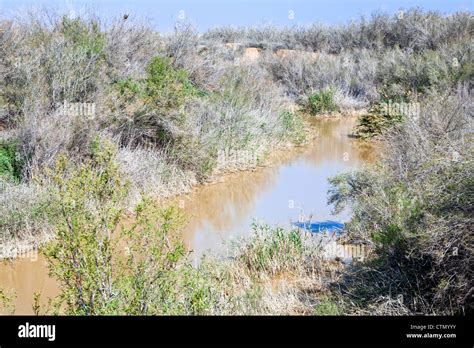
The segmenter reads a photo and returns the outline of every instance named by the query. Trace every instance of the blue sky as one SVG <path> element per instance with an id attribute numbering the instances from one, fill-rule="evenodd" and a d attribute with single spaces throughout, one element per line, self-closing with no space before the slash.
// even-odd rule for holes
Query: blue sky
<path id="1" fill-rule="evenodd" d="M 126 13 L 131 13 L 142 19 L 148 19 L 159 31 L 166 32 L 172 29 L 173 25 L 180 17 L 189 20 L 197 26 L 200 32 L 213 27 L 225 25 L 243 26 L 250 25 L 273 24 L 279 26 L 300 24 L 304 25 L 315 22 L 321 22 L 330 24 L 341 23 L 357 18 L 361 15 L 369 15 L 375 11 L 382 11 L 392 14 L 401 9 L 416 7 L 448 13 L 463 10 L 473 11 L 473 0 L 333 0 L 194 0 L 103 0 L 99 1 L 87 0 L 0 0 L 0 14 L 4 17 L 9 17 L 23 8 L 31 6 L 35 7 L 52 6 L 68 12 L 72 10 L 78 13 L 87 9 L 97 13 L 102 17 L 109 18 Z"/>

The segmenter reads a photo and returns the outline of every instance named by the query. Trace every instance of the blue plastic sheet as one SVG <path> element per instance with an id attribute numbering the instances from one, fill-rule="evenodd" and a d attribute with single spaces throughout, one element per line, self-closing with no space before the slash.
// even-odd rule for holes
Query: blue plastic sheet
<path id="1" fill-rule="evenodd" d="M 294 222 L 293 225 L 300 228 L 305 229 L 313 233 L 330 232 L 334 232 L 338 234 L 342 233 L 342 232 L 344 228 L 344 224 L 336 221 L 326 220 L 327 221 L 315 222 Z"/>

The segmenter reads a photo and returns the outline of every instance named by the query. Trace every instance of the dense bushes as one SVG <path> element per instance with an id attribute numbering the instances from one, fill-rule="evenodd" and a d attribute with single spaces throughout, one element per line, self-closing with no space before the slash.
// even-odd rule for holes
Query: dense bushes
<path id="1" fill-rule="evenodd" d="M 107 138 L 117 146 L 117 156 L 113 159 L 130 178 L 129 202 L 136 202 L 143 191 L 167 196 L 189 190 L 191 185 L 208 179 L 220 172 L 243 169 L 255 166 L 269 149 L 287 141 L 303 142 L 303 134 L 299 114 L 281 118 L 286 100 L 279 88 L 272 83 L 265 71 L 257 66 L 239 67 L 222 60 L 220 55 L 208 57 L 197 55 L 194 49 L 189 49 L 193 35 L 185 28 L 165 40 L 148 27 L 136 22 L 119 20 L 106 26 L 97 17 L 86 15 L 73 18 L 52 12 L 29 12 L 26 16 L 7 25 L 0 33 L 0 127 L 6 128 L 4 144 L 16 144 L 14 149 L 9 145 L 1 145 L 0 160 L 2 178 L 31 185 L 34 178 L 42 179 L 47 168 L 52 167 L 61 153 L 67 156 L 72 167 L 88 160 L 92 154 L 91 149 L 95 138 Z M 74 106 L 93 105 L 93 113 L 86 115 L 79 112 L 80 108 L 67 108 L 65 104 Z M 10 193 L 5 191 L 0 194 L 10 198 Z M 144 175 L 152 175 L 154 179 L 144 179 Z"/>
<path id="2" fill-rule="evenodd" d="M 0 179 L 0 242 L 2 246 L 0 254 L 2 258 L 15 256 L 32 248 L 40 245 L 46 241 L 51 237 L 52 227 L 50 223 L 51 219 L 47 212 L 47 208 L 51 201 L 45 189 L 35 184 L 16 183 Z"/>
<path id="3" fill-rule="evenodd" d="M 374 14 L 370 20 L 363 19 L 341 27 L 327 27 L 315 25 L 307 28 L 292 28 L 278 29 L 269 27 L 248 29 L 234 29 L 230 28 L 211 30 L 203 36 L 208 40 L 235 40 L 244 44 L 257 38 L 265 45 L 279 49 L 285 46 L 285 39 L 293 44 L 286 46 L 297 51 L 288 51 L 289 57 L 272 55 L 266 55 L 261 63 L 284 88 L 287 94 L 304 107 L 308 98 L 316 91 L 331 89 L 335 94 L 335 103 L 342 112 L 374 106 L 381 101 L 404 102 L 411 102 L 421 95 L 435 91 L 442 92 L 467 83 L 472 87 L 472 44 L 470 40 L 470 29 L 472 25 L 472 18 L 469 13 L 458 13 L 448 18 L 436 13 L 420 11 L 416 9 L 391 18 L 382 14 Z M 305 52 L 300 49 L 308 50 L 313 52 Z"/>
<path id="4" fill-rule="evenodd" d="M 381 102 L 411 102 L 415 101 L 425 94 L 435 92 L 441 93 L 447 90 L 454 89 L 459 85 L 467 84 L 472 87 L 472 69 L 469 57 L 472 57 L 472 48 L 468 41 L 456 41 L 437 50 L 428 50 L 417 52 L 411 49 L 402 50 L 398 48 L 379 51 L 374 51 L 355 49 L 351 51 L 345 51 L 337 55 L 330 55 L 321 53 L 312 58 L 299 54 L 290 59 L 286 58 L 268 57 L 263 60 L 262 64 L 284 88 L 287 94 L 305 108 L 308 99 L 315 91 L 330 90 L 334 91 L 334 100 L 337 107 L 342 111 L 347 111 L 375 106 Z"/>
<path id="5" fill-rule="evenodd" d="M 79 51 L 84 51 L 88 56 L 97 55 L 101 56 L 104 52 L 106 39 L 105 34 L 101 32 L 100 25 L 97 19 L 91 19 L 88 23 L 79 18 L 71 18 L 63 16 L 60 22 L 58 31 L 63 35 L 65 40 L 72 45 Z"/>
<path id="6" fill-rule="evenodd" d="M 84 16 L 73 19 L 52 13 L 46 15 L 32 13 L 21 22 L 16 22 L 2 31 L 2 84 L 0 101 L 6 106 L 1 120 L 11 128 L 17 130 L 18 151 L 21 158 L 26 159 L 23 174 L 25 181 L 41 172 L 43 167 L 52 164 L 57 154 L 65 150 L 79 160 L 87 154 L 92 135 L 96 133 L 111 132 L 123 147 L 156 147 L 158 151 L 178 152 L 190 146 L 208 155 L 183 154 L 182 166 L 187 169 L 209 168 L 209 160 L 204 158 L 201 164 L 191 164 L 183 157 L 194 158 L 213 156 L 219 151 L 214 144 L 212 149 L 201 149 L 210 141 L 199 138 L 203 135 L 191 128 L 210 116 L 215 119 L 207 123 L 226 122 L 232 118 L 221 118 L 220 112 L 228 113 L 233 111 L 221 110 L 229 106 L 222 98 L 204 98 L 210 93 L 226 87 L 224 75 L 230 76 L 235 68 L 227 65 L 217 73 L 211 73 L 218 62 L 197 56 L 197 70 L 187 64 L 188 55 L 196 56 L 186 46 L 193 35 L 185 35 L 180 31 L 174 35 L 180 39 L 166 41 L 167 48 L 158 48 L 163 42 L 156 33 L 138 23 L 118 21 L 105 29 L 97 18 Z M 95 103 L 96 115 L 91 119 L 86 120 L 80 115 L 64 115 L 58 106 L 67 103 Z M 280 111 L 272 106 L 268 130 L 275 126 L 279 128 L 273 133 L 284 137 L 277 116 Z M 20 55 L 24 58 L 17 62 L 15 57 Z M 41 41 L 42 50 L 37 49 Z"/>
<path id="7" fill-rule="evenodd" d="M 358 109 L 365 106 L 370 102 L 378 98 L 375 81 L 378 65 L 377 57 L 371 52 L 364 50 L 356 50 L 352 52 L 345 52 L 338 55 L 331 55 L 322 53 L 313 58 L 305 55 L 296 55 L 290 58 L 286 57 L 280 58 L 272 56 L 264 58 L 262 64 L 272 75 L 275 80 L 283 86 L 288 96 L 304 106 L 311 95 L 315 92 L 329 89 L 333 91 L 335 100 L 339 109 L 344 110 Z"/>
<path id="8" fill-rule="evenodd" d="M 469 40 L 470 17 L 466 12 L 444 17 L 436 13 L 411 10 L 398 17 L 390 18 L 381 14 L 339 27 L 314 26 L 306 28 L 281 29 L 267 28 L 211 30 L 200 37 L 193 28 L 182 22 L 171 36 L 163 38 L 142 24 L 119 20 L 106 27 L 94 15 L 72 18 L 52 13 L 30 15 L 5 27 L 1 34 L 1 75 L 0 100 L 3 104 L 2 123 L 16 130 L 17 153 L 23 164 L 22 179 L 27 181 L 53 163 L 58 153 L 66 151 L 79 162 L 86 154 L 93 134 L 112 133 L 121 148 L 140 152 L 145 148 L 173 154 L 177 158 L 173 162 L 183 170 L 195 171 L 198 178 L 204 181 L 216 168 L 225 169 L 217 154 L 246 150 L 261 155 L 263 147 L 295 137 L 279 116 L 288 97 L 309 108 L 312 113 L 340 111 L 345 112 L 376 105 L 380 100 L 406 101 L 433 90 L 442 91 L 472 80 L 471 47 Z M 318 53 L 295 56 L 289 59 L 266 54 L 258 64 L 237 64 L 236 54 L 217 46 L 218 42 L 236 42 L 264 45 L 278 43 L 277 47 L 304 48 Z M 58 107 L 65 101 L 72 103 L 95 103 L 97 115 L 87 120 L 77 115 L 64 115 Z M 236 77 L 250 69 L 251 73 L 243 78 L 246 83 L 255 87 L 253 94 L 262 98 L 248 98 L 244 89 L 230 86 L 240 83 Z M 203 49 L 198 47 L 198 38 L 208 43 Z M 209 131 L 219 123 L 223 132 Z M 222 141 L 232 136 L 231 147 Z M 334 94 L 330 99 L 324 93 L 329 90 Z M 257 123 L 264 132 L 252 127 Z M 259 81 L 265 81 L 268 93 Z M 254 149 L 260 142 L 262 149 Z"/>
<path id="9" fill-rule="evenodd" d="M 351 301 L 356 307 L 349 306 L 348 310 L 386 314 L 428 313 L 443 314 L 472 313 L 472 270 L 473 242 L 472 238 L 473 222 L 472 186 L 473 182 L 472 139 L 468 134 L 472 132 L 473 110 L 472 97 L 464 92 L 460 94 L 430 97 L 422 108 L 419 119 L 407 118 L 385 134 L 385 158 L 377 171 L 345 174 L 331 180 L 334 186 L 329 199 L 339 208 L 341 203 L 352 202 L 355 216 L 347 227 L 350 235 L 372 246 L 373 252 L 371 259 L 362 266 L 353 268 L 342 280 L 338 289 L 346 301 Z"/>
<path id="10" fill-rule="evenodd" d="M 462 72 L 468 68 L 469 47 L 466 42 L 456 45 L 443 46 L 439 51 L 427 50 L 422 52 L 404 51 L 397 49 L 386 52 L 381 59 L 377 82 L 380 86 L 381 94 L 386 98 L 396 101 L 412 99 L 416 94 L 425 94 L 431 90 L 444 91 L 453 87 L 458 83 L 469 82 L 469 77 Z"/>
<path id="11" fill-rule="evenodd" d="M 410 9 L 391 16 L 383 13 L 373 13 L 370 19 L 363 17 L 359 20 L 340 26 L 330 26 L 319 24 L 315 24 L 305 27 L 292 27 L 278 28 L 270 26 L 255 28 L 242 28 L 228 27 L 211 29 L 202 36 L 205 41 L 232 42 L 239 42 L 250 45 L 256 43 L 270 47 L 277 48 L 303 49 L 314 51 L 323 51 L 334 54 L 338 54 L 345 50 L 360 48 L 375 50 L 398 47 L 402 49 L 408 48 L 420 51 L 428 49 L 435 50 L 444 45 L 468 38 L 472 29 L 472 15 L 468 12 L 461 12 L 448 16 L 435 12 L 418 9 Z"/>
<path id="12" fill-rule="evenodd" d="M 118 91 L 121 104 L 116 112 L 126 114 L 118 115 L 113 131 L 120 136 L 120 142 L 125 145 L 142 145 L 149 146 L 164 145 L 174 141 L 173 128 L 180 128 L 184 122 L 184 116 L 181 109 L 188 98 L 199 94 L 187 78 L 187 73 L 183 70 L 173 68 L 168 59 L 160 56 L 152 57 L 150 62 L 146 67 L 146 77 L 140 80 L 134 80 L 130 78 L 119 80 L 114 85 Z M 126 108 L 131 109 L 128 116 Z"/>
<path id="13" fill-rule="evenodd" d="M 443 46 L 438 51 L 428 50 L 420 52 L 396 49 L 385 52 L 380 58 L 374 83 L 378 86 L 379 98 L 371 102 L 368 111 L 360 118 L 356 135 L 365 138 L 380 134 L 383 130 L 396 123 L 406 116 L 419 116 L 419 105 L 424 103 L 424 99 L 427 95 L 440 94 L 465 88 L 472 89 L 470 57 L 472 57 L 472 48 L 468 41 L 461 41 L 448 46 Z"/>

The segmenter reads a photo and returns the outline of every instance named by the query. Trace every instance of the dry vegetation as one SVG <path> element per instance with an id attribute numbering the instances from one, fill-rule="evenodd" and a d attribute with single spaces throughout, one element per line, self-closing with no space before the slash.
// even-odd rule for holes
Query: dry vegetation
<path id="1" fill-rule="evenodd" d="M 349 236 L 369 245 L 375 252 L 364 264 L 351 268 L 334 287 L 341 301 L 350 304 L 347 311 L 359 313 L 394 314 L 465 314 L 473 312 L 473 252 L 474 248 L 473 189 L 473 100 L 461 91 L 453 95 L 428 97 L 417 119 L 405 118 L 404 122 L 391 128 L 384 136 L 384 157 L 376 170 L 345 174 L 332 179 L 333 187 L 329 200 L 339 208 L 348 202 L 352 203 L 354 216 L 347 228 Z"/>
<path id="2" fill-rule="evenodd" d="M 318 25 L 302 28 L 219 28 L 200 35 L 186 23 L 177 24 L 174 34 L 164 37 L 142 23 L 121 19 L 106 25 L 94 16 L 72 18 L 47 10 L 0 23 L 0 240 L 3 256 L 12 255 L 15 248 L 37 246 L 54 236 L 46 250 L 52 272 L 62 285 L 62 292 L 51 310 L 77 314 L 451 314 L 473 313 L 472 253 L 473 249 L 473 145 L 472 141 L 473 21 L 469 12 L 446 15 L 414 9 L 395 17 L 379 14 L 335 28 Z M 189 265 L 181 242 L 175 238 L 180 219 L 174 210 L 155 206 L 141 196 L 170 197 L 226 171 L 246 169 L 260 163 L 266 153 L 289 142 L 298 144 L 305 141 L 300 111 L 315 115 L 366 110 L 354 135 L 367 138 L 377 136 L 386 152 L 378 168 L 335 177 L 329 200 L 338 208 L 350 202 L 355 214 L 348 228 L 348 236 L 369 245 L 373 251 L 368 261 L 344 269 L 321 258 L 320 247 L 302 231 L 286 231 L 258 225 L 255 236 L 242 244 L 232 260 L 204 259 L 197 268 Z M 382 109 L 386 102 L 419 103 L 422 107 L 416 118 Z M 123 211 L 136 206 L 137 224 L 123 229 L 121 238 L 114 238 Z M 96 112 L 91 117 L 64 111 L 63 103 L 94 103 Z M 126 240 L 132 252 L 122 255 L 113 252 L 117 240 Z M 8 297 L 0 291 L 2 301 Z"/>

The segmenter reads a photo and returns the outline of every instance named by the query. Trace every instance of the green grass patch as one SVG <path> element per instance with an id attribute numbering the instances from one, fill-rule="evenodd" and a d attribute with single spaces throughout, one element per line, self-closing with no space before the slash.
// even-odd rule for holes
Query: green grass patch
<path id="1" fill-rule="evenodd" d="M 333 316 L 342 315 L 343 311 L 341 307 L 335 302 L 326 296 L 322 296 L 315 308 L 314 313 L 315 315 L 322 316 Z"/>
<path id="2" fill-rule="evenodd" d="M 244 244 L 244 248 L 239 255 L 240 261 L 247 265 L 249 270 L 257 273 L 262 272 L 270 274 L 276 274 L 281 271 L 290 270 L 297 268 L 302 260 L 305 250 L 305 246 L 303 240 L 302 232 L 296 229 L 291 230 L 287 230 L 278 227 L 274 228 L 267 226 L 260 226 L 254 225 L 253 229 L 257 232 L 248 243 Z"/>
<path id="3" fill-rule="evenodd" d="M 279 113 L 283 128 L 283 132 L 282 136 L 289 138 L 289 140 L 296 144 L 302 144 L 306 140 L 306 136 L 304 132 L 304 123 L 301 117 L 297 114 L 287 110 Z"/>

